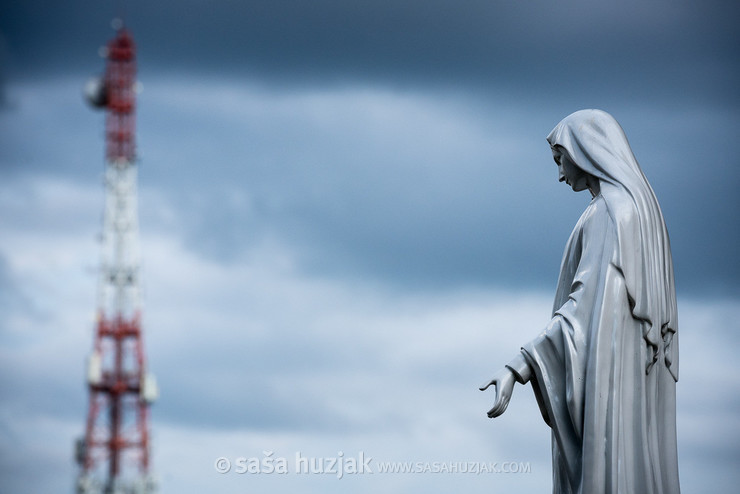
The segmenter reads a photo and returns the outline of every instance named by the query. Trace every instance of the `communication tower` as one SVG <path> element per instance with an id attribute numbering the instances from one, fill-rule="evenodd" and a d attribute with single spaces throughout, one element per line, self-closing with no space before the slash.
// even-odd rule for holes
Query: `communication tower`
<path id="1" fill-rule="evenodd" d="M 106 162 L 104 175 L 105 201 L 103 220 L 101 259 L 99 269 L 98 301 L 93 349 L 88 361 L 87 378 L 89 405 L 84 436 L 76 443 L 76 458 L 80 468 L 77 480 L 77 493 L 82 494 L 150 494 L 156 492 L 156 484 L 150 470 L 149 407 L 158 396 L 156 381 L 148 371 L 143 341 L 139 295 L 140 274 L 138 248 L 137 173 L 135 137 L 136 83 L 136 48 L 132 35 L 117 19 L 113 24 L 116 35 L 100 52 L 106 61 L 104 76 L 89 81 L 84 91 L 88 101 L 93 107 L 105 110 L 105 154 Z"/>

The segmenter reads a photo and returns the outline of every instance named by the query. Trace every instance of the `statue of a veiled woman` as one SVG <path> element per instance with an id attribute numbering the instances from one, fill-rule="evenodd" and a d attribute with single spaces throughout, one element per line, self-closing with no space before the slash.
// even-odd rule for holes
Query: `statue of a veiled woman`
<path id="1" fill-rule="evenodd" d="M 547 137 L 559 170 L 559 179 L 569 184 L 574 191 L 589 190 L 593 198 L 573 230 L 564 252 L 551 320 L 542 333 L 521 348 L 521 352 L 480 390 L 496 386 L 496 399 L 488 417 L 499 417 L 507 408 L 515 383 L 531 382 L 542 416 L 552 430 L 553 492 L 564 494 L 663 494 L 680 492 L 677 459 L 675 407 L 675 386 L 678 376 L 677 313 L 672 260 L 667 229 L 656 197 L 633 154 L 623 130 L 612 116 L 600 110 L 581 110 L 563 119 Z"/>

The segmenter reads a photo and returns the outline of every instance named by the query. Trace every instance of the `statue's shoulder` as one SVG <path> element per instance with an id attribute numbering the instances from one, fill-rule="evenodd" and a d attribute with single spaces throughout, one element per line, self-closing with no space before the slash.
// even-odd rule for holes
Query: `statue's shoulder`
<path id="1" fill-rule="evenodd" d="M 609 231 L 616 231 L 617 221 L 609 201 L 601 195 L 598 195 L 592 199 L 589 205 L 583 213 L 573 233 L 574 236 L 581 239 L 588 238 L 598 238 L 603 240 L 608 234 Z"/>
<path id="2" fill-rule="evenodd" d="M 581 227 L 586 228 L 595 223 L 599 223 L 611 221 L 612 217 L 608 204 L 604 197 L 600 194 L 593 198 L 584 212 L 581 217 L 579 223 Z"/>

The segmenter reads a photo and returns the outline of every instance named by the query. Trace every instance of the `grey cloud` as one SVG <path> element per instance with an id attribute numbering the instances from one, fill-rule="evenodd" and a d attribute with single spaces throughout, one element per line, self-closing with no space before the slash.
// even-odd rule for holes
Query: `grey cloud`
<path id="1" fill-rule="evenodd" d="M 201 254 L 225 263 L 236 260 L 267 235 L 291 247 L 307 272 L 374 279 L 427 288 L 468 284 L 553 287 L 564 242 L 588 199 L 584 194 L 574 194 L 558 182 L 544 137 L 565 113 L 550 105 L 539 109 L 502 102 L 477 107 L 469 98 L 445 92 L 397 93 L 380 89 L 321 92 L 265 91 L 237 82 L 221 83 L 214 87 L 228 95 L 232 109 L 223 113 L 217 95 L 203 95 L 198 104 L 217 111 L 184 108 L 154 112 L 159 123 L 148 130 L 149 152 L 141 176 L 162 187 L 183 215 L 186 243 Z M 636 154 L 658 195 L 671 230 L 680 288 L 694 294 L 709 289 L 737 290 L 740 266 L 732 254 L 740 243 L 740 232 L 729 227 L 740 208 L 736 194 L 740 173 L 732 162 L 737 115 L 723 110 L 686 105 L 678 110 L 654 106 L 633 107 L 613 104 L 611 110 L 624 125 Z M 711 163 L 714 178 L 697 185 L 697 163 Z M 152 105 L 169 90 L 160 82 L 149 86 Z M 201 126 L 181 123 L 194 121 L 202 116 Z M 166 185 L 174 178 L 179 186 Z"/>
<path id="2" fill-rule="evenodd" d="M 546 91 L 552 83 L 570 88 L 571 94 L 590 94 L 602 97 L 616 91 L 641 95 L 646 99 L 664 99 L 666 86 L 691 98 L 731 97 L 737 78 L 737 33 L 730 19 L 737 16 L 737 6 L 730 2 L 679 3 L 666 1 L 648 4 L 634 1 L 611 5 L 581 1 L 565 2 L 523 2 L 477 1 L 458 3 L 442 1 L 376 2 L 311 1 L 259 1 L 232 3 L 174 2 L 126 2 L 126 16 L 141 45 L 141 61 L 145 70 L 234 73 L 264 76 L 275 84 L 369 80 L 399 85 L 461 85 L 481 88 L 483 93 L 493 84 L 516 92 L 523 85 Z M 94 67 L 94 47 L 106 40 L 108 20 L 117 13 L 106 4 L 48 5 L 33 1 L 6 7 L 2 30 L 6 35 L 14 66 L 21 72 L 42 67 Z M 701 85 L 710 78 L 716 90 L 704 95 Z"/>

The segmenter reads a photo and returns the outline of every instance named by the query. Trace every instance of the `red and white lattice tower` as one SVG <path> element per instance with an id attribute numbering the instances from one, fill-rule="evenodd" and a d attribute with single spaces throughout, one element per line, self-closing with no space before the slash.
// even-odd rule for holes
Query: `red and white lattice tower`
<path id="1" fill-rule="evenodd" d="M 93 350 L 88 363 L 89 406 L 84 437 L 77 441 L 76 455 L 80 468 L 77 484 L 77 493 L 114 494 L 147 494 L 155 492 L 156 486 L 150 471 L 149 405 L 156 399 L 158 391 L 153 376 L 148 373 L 143 341 L 139 300 L 139 276 L 137 201 L 137 174 L 135 141 L 136 75 L 136 49 L 132 36 L 118 21 L 116 36 L 101 50 L 107 61 L 104 76 L 87 84 L 86 94 L 91 105 L 105 110 L 106 162 L 104 179 L 105 189 L 105 203 L 102 238 L 102 253 L 99 271 L 98 304 Z"/>

